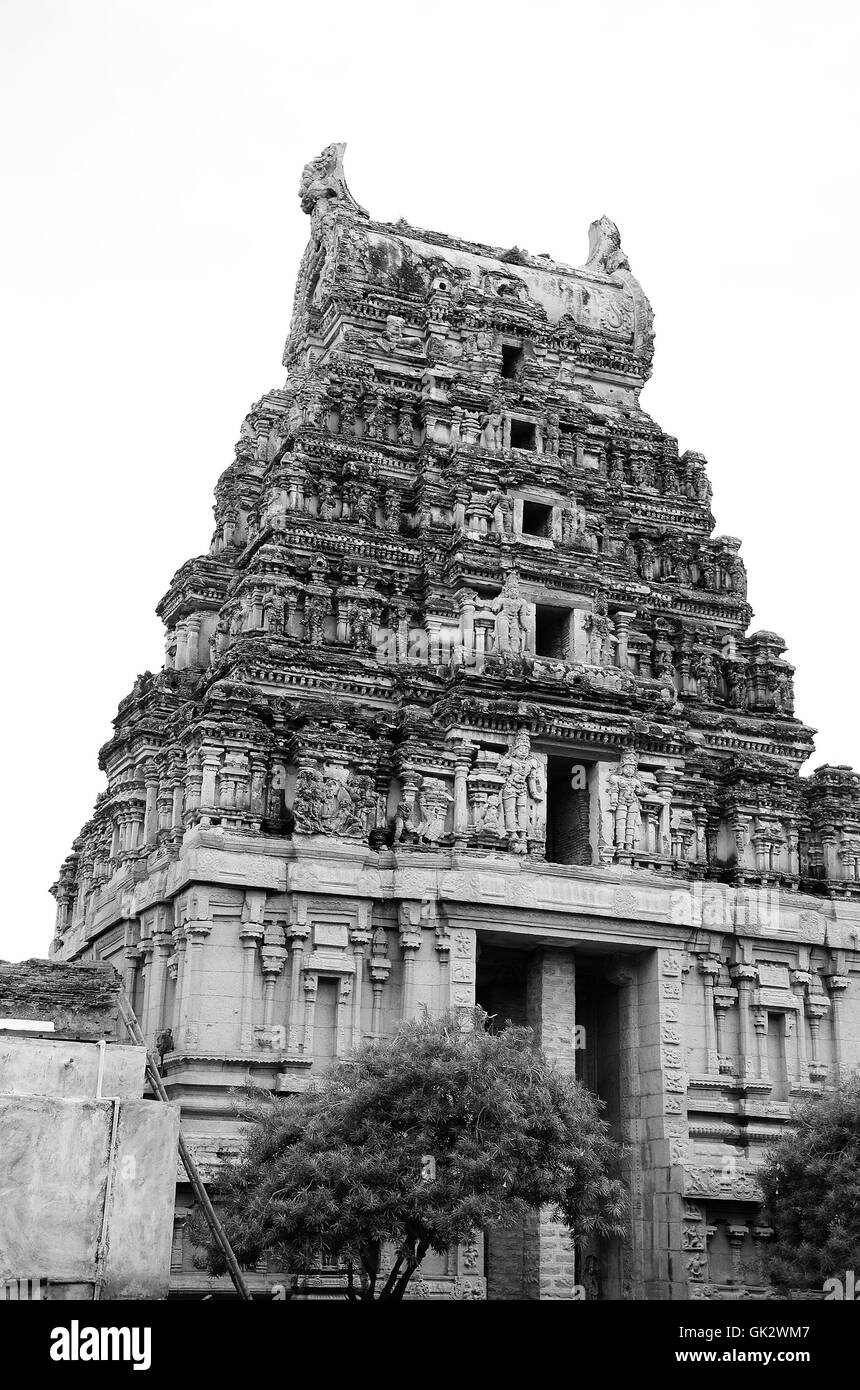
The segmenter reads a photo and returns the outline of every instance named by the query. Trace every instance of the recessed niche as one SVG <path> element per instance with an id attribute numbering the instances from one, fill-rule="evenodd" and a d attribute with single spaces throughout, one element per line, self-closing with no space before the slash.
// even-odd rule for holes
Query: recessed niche
<path id="1" fill-rule="evenodd" d="M 557 659 L 566 659 L 569 654 L 569 636 L 571 616 L 571 610 L 543 605 L 537 605 L 535 609 L 535 651 L 536 655 Z"/>
<path id="2" fill-rule="evenodd" d="M 520 419 L 512 418 L 510 422 L 510 448 L 536 451 L 536 427 L 534 423 Z"/>
<path id="3" fill-rule="evenodd" d="M 524 500 L 522 511 L 522 523 L 521 530 L 523 535 L 538 537 L 552 537 L 552 525 L 553 509 L 551 505 L 533 501 Z"/>
<path id="4" fill-rule="evenodd" d="M 522 344 L 503 344 L 501 351 L 502 359 L 501 376 L 506 379 L 517 380 L 520 375 L 524 359 L 524 349 Z"/>

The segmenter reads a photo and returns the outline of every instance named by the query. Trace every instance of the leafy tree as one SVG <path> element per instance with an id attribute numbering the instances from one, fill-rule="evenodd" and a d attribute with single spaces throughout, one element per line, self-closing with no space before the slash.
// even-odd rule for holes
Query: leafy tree
<path id="1" fill-rule="evenodd" d="M 801 1104 L 792 1115 L 793 1128 L 784 1134 L 769 1155 L 759 1175 L 771 1214 L 774 1236 L 767 1253 L 767 1264 L 773 1281 L 785 1287 L 820 1287 L 830 1275 L 843 1276 L 849 1269 L 860 1270 L 860 1073 L 856 1073 L 840 1087 Z"/>
<path id="2" fill-rule="evenodd" d="M 399 1300 L 428 1250 L 443 1251 L 492 1225 L 513 1224 L 528 1211 L 550 1205 L 575 1239 L 620 1234 L 625 1228 L 625 1192 L 617 1173 L 621 1153 L 600 1116 L 601 1102 L 574 1079 L 562 1076 L 536 1047 L 530 1030 L 510 1027 L 495 1035 L 488 1030 L 486 1016 L 478 1009 L 464 1020 L 456 1013 L 404 1023 L 393 1037 L 363 1047 L 349 1060 L 333 1064 L 316 1088 L 303 1095 L 255 1102 L 244 1154 L 228 1182 L 224 1226 L 241 1263 L 251 1266 L 268 1250 L 285 1269 L 306 1270 L 317 1262 L 322 1249 L 344 1266 L 349 1298 L 356 1300 Z M 223 1261 L 198 1224 L 191 1237 L 207 1245 L 210 1270 L 223 1273 Z M 391 1251 L 391 1267 L 382 1268 L 384 1251 Z"/>

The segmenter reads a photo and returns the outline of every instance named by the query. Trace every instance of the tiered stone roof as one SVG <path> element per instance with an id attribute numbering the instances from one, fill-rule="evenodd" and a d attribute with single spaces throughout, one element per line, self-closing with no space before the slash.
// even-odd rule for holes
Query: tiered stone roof
<path id="1" fill-rule="evenodd" d="M 300 197 L 311 222 L 284 357 L 288 379 L 253 405 L 215 491 L 215 527 L 209 552 L 182 565 L 157 608 L 167 630 L 164 668 L 138 677 L 99 756 L 108 783 L 54 885 L 61 938 L 119 869 L 177 857 L 188 828 L 201 825 L 274 841 L 319 834 L 365 846 L 368 854 L 516 855 L 706 879 L 860 897 L 860 778 L 847 767 L 825 767 L 801 779 L 813 732 L 796 717 L 784 640 L 769 631 L 748 632 L 752 615 L 737 538 L 715 535 L 706 462 L 659 428 L 638 402 L 653 362 L 652 311 L 607 217 L 591 224 L 588 261 L 577 269 L 521 250 L 486 246 L 412 227 L 375 222 L 350 196 L 343 174 L 343 146 L 332 145 L 305 169 Z M 579 832 L 547 850 L 548 797 L 562 797 L 552 759 L 583 767 L 588 800 Z"/>

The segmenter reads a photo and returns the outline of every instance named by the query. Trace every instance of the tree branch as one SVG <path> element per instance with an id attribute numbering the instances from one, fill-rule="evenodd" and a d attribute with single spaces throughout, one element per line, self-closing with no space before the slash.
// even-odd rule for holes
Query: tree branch
<path id="1" fill-rule="evenodd" d="M 390 1293 L 396 1282 L 401 1267 L 403 1263 L 405 1252 L 401 1249 L 397 1256 L 396 1260 L 379 1296 L 380 1300 L 390 1297 Z"/>

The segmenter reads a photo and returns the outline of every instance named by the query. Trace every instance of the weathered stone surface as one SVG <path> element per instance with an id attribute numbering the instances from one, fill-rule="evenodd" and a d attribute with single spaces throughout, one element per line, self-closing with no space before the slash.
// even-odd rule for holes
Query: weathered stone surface
<path id="1" fill-rule="evenodd" d="M 78 1038 L 114 1038 L 117 1033 L 119 1015 L 117 997 L 122 980 L 107 963 L 85 964 L 32 959 L 18 963 L 0 962 L 0 1018 L 53 1022 L 53 1033 Z"/>
<path id="2" fill-rule="evenodd" d="M 146 1052 L 143 1047 L 111 1043 L 104 1051 L 103 1059 L 98 1048 L 87 1042 L 43 1037 L 23 1036 L 0 1029 L 0 1094 L 39 1095 L 70 1099 L 97 1097 L 100 1075 L 102 1096 L 139 1099 L 144 1091 Z"/>
<path id="3" fill-rule="evenodd" d="M 62 1285 L 77 1286 L 79 1296 L 91 1297 L 95 1280 L 101 1281 L 103 1298 L 158 1298 L 166 1296 L 169 1275 L 176 1146 L 178 1141 L 179 1107 L 127 1099 L 120 1102 L 115 1149 L 111 1150 L 112 1102 L 40 1096 L 0 1095 L 0 1117 L 4 1159 L 0 1176 L 0 1281 L 39 1278 L 48 1280 L 50 1297 L 62 1297 Z M 107 1242 L 100 1256 L 99 1245 L 105 1211 Z"/>
<path id="4" fill-rule="evenodd" d="M 638 402 L 653 365 L 652 311 L 609 218 L 593 222 L 584 266 L 372 219 L 347 190 L 341 145 L 332 145 L 304 169 L 299 198 L 311 221 L 284 356 L 288 379 L 253 405 L 217 487 L 211 547 L 179 568 L 157 609 L 165 625 L 165 666 L 138 677 L 100 754 L 107 785 L 58 875 L 55 959 L 112 962 L 121 970 L 149 1042 L 162 1053 L 167 1087 L 190 1102 L 192 1141 L 215 1173 L 239 1143 L 224 1094 L 247 1076 L 277 1092 L 301 1091 L 328 1062 L 421 1008 L 484 1006 L 499 1018 L 530 1022 L 548 1047 L 606 1099 L 610 1119 L 630 1145 L 631 1235 L 622 1247 L 571 1252 L 545 1219 L 486 1244 L 491 1297 L 685 1297 L 701 1288 L 758 1287 L 765 1216 L 754 1218 L 756 1161 L 788 1117 L 790 1101 L 860 1062 L 860 779 L 849 767 L 826 767 L 802 778 L 813 732 L 794 715 L 792 673 L 781 636 L 748 629 L 752 615 L 738 538 L 715 535 L 706 461 L 659 428 Z M 454 1256 L 420 1285 L 426 1296 L 483 1288 L 481 1271 Z M 206 1284 L 183 1237 L 180 1197 L 171 1280 L 176 1291 Z"/>

